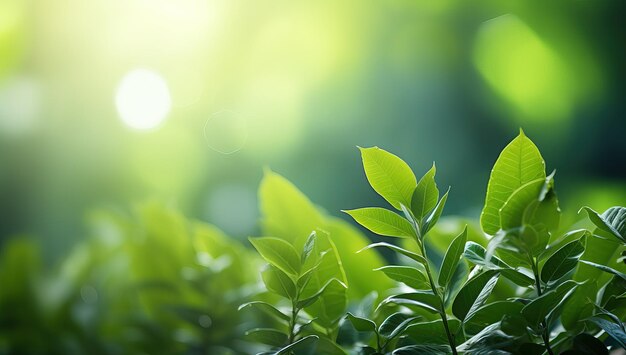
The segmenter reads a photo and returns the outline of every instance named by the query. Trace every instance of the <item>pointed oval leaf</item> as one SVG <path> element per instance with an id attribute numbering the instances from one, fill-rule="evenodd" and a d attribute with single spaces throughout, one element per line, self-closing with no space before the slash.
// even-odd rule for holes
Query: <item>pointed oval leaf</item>
<path id="1" fill-rule="evenodd" d="M 448 341 L 442 319 L 432 321 L 416 323 L 411 324 L 405 331 L 404 335 L 408 336 L 414 343 L 448 344 Z M 450 317 L 447 321 L 449 328 L 452 334 L 457 334 L 461 326 L 461 322 L 458 320 Z"/>
<path id="2" fill-rule="evenodd" d="M 471 334 L 476 334 L 489 325 L 499 322 L 504 315 L 520 313 L 524 305 L 522 303 L 513 301 L 497 301 L 495 302 L 483 305 L 467 316 L 465 320 L 465 330 Z"/>
<path id="3" fill-rule="evenodd" d="M 373 248 L 382 247 L 388 248 L 410 258 L 419 263 L 423 265 L 427 263 L 426 259 L 422 256 L 418 254 L 389 243 L 383 242 L 373 243 L 362 249 L 358 252 L 369 249 Z"/>
<path id="4" fill-rule="evenodd" d="M 316 354 L 316 347 L 319 337 L 315 335 L 310 335 L 300 339 L 289 345 L 282 348 L 275 353 L 275 355 L 287 355 L 293 353 L 300 355 L 309 355 Z"/>
<path id="5" fill-rule="evenodd" d="M 438 278 L 438 282 L 439 286 L 446 288 L 451 280 L 453 275 L 456 270 L 464 250 L 465 245 L 467 238 L 467 225 L 462 232 L 452 242 L 448 248 L 444 257 Z"/>
<path id="6" fill-rule="evenodd" d="M 277 347 L 284 346 L 288 340 L 288 336 L 284 333 L 280 331 L 275 329 L 265 328 L 255 328 L 245 333 L 246 337 L 256 342 L 273 346 Z"/>
<path id="7" fill-rule="evenodd" d="M 269 263 L 289 274 L 293 275 L 297 275 L 301 269 L 300 257 L 292 245 L 281 239 L 273 237 L 260 237 L 258 238 L 249 238 L 249 240 L 262 257 Z"/>
<path id="8" fill-rule="evenodd" d="M 624 242 L 626 242 L 626 207 L 615 206 L 608 209 L 601 215 L 600 215 L 592 209 L 588 207 L 584 207 L 580 210 L 584 209 L 587 212 L 590 219 L 596 227 L 614 236 Z"/>
<path id="9" fill-rule="evenodd" d="M 411 316 L 400 312 L 396 312 L 391 315 L 384 320 L 381 324 L 378 330 L 379 334 L 388 339 L 392 339 L 402 334 L 407 327 L 413 322 L 421 318 L 420 316 Z"/>
<path id="10" fill-rule="evenodd" d="M 439 297 L 428 291 L 417 291 L 412 293 L 407 293 L 391 296 L 382 301 L 377 308 L 377 309 L 385 305 L 390 304 L 402 305 L 409 307 L 416 307 L 421 308 L 433 313 L 438 313 L 441 306 Z"/>
<path id="11" fill-rule="evenodd" d="M 397 214 L 384 208 L 379 208 L 371 207 L 352 210 L 348 210 L 342 211 L 348 214 L 358 223 L 374 233 L 385 236 L 396 237 L 415 237 L 414 229 L 408 221 Z"/>
<path id="12" fill-rule="evenodd" d="M 316 232 L 314 231 L 313 230 L 307 239 L 304 245 L 302 254 L 301 255 L 301 265 L 304 265 L 307 260 L 310 256 L 314 249 L 316 237 Z"/>
<path id="13" fill-rule="evenodd" d="M 374 270 L 381 271 L 390 278 L 394 280 L 405 284 L 408 286 L 418 290 L 426 290 L 430 289 L 430 284 L 428 278 L 419 270 L 413 267 L 401 266 L 385 266 Z"/>
<path id="14" fill-rule="evenodd" d="M 439 219 L 442 213 L 446 203 L 450 189 L 449 188 L 439 201 L 436 207 L 424 221 L 421 230 L 421 234 L 422 238 L 435 226 Z"/>
<path id="15" fill-rule="evenodd" d="M 346 317 L 357 331 L 375 331 L 376 327 L 375 323 L 372 321 L 368 319 L 360 317 L 358 317 L 349 312 L 348 312 Z"/>
<path id="16" fill-rule="evenodd" d="M 465 320 L 466 317 L 472 309 L 476 309 L 481 306 L 495 286 L 498 276 L 498 272 L 494 270 L 489 270 L 469 280 L 461 289 L 455 298 L 452 307 L 452 311 L 455 316 L 461 320 Z"/>
<path id="17" fill-rule="evenodd" d="M 571 242 L 558 249 L 546 262 L 543 266 L 541 272 L 541 280 L 546 283 L 555 281 L 559 279 L 569 272 L 573 272 L 577 264 L 585 249 L 585 243 L 586 237 L 584 236 L 581 238 Z"/>
<path id="18" fill-rule="evenodd" d="M 523 225 L 523 219 L 525 210 L 535 201 L 539 200 L 539 195 L 546 179 L 539 178 L 521 186 L 513 192 L 502 206 L 499 212 L 500 216 L 500 228 L 505 230 L 520 227 Z"/>
<path id="19" fill-rule="evenodd" d="M 377 147 L 360 148 L 364 168 L 366 176 L 372 188 L 395 208 L 400 210 L 400 204 L 407 206 L 411 206 L 411 198 L 417 184 L 416 178 L 408 165 L 400 158 L 384 150 Z"/>
<path id="20" fill-rule="evenodd" d="M 576 282 L 569 280 L 558 286 L 557 289 L 550 291 L 535 299 L 522 308 L 522 314 L 530 326 L 537 330 L 540 323 L 560 304 L 567 298 L 578 284 Z"/>
<path id="21" fill-rule="evenodd" d="M 514 191 L 525 184 L 534 180 L 546 177 L 544 161 L 538 149 L 532 141 L 520 130 L 520 134 L 504 148 L 497 160 L 492 170 L 489 181 L 486 194 L 485 205 L 481 214 L 480 221 L 482 227 L 486 234 L 494 235 L 500 228 L 500 216 L 499 211 Z"/>
<path id="22" fill-rule="evenodd" d="M 296 287 L 292 279 L 285 273 L 281 270 L 271 265 L 267 265 L 267 266 L 261 273 L 262 278 L 268 290 L 289 299 L 294 299 L 296 295 Z"/>
<path id="23" fill-rule="evenodd" d="M 435 180 L 436 168 L 434 163 L 432 167 L 420 180 L 413 193 L 411 201 L 411 210 L 416 218 L 420 220 L 427 214 L 434 209 L 437 204 L 439 197 L 439 192 Z"/>
<path id="24" fill-rule="evenodd" d="M 598 317 L 593 317 L 589 319 L 613 338 L 618 342 L 620 346 L 626 349 L 626 332 L 624 332 L 624 327 L 612 322 L 602 318 Z"/>
<path id="25" fill-rule="evenodd" d="M 285 322 L 290 322 L 290 317 L 284 314 L 279 310 L 272 305 L 266 302 L 258 301 L 253 301 L 251 302 L 245 303 L 239 306 L 238 310 L 240 311 L 243 309 L 248 308 L 257 309 L 273 317 L 278 320 Z"/>
<path id="26" fill-rule="evenodd" d="M 580 262 L 591 266 L 608 273 L 612 274 L 625 280 L 626 280 L 626 274 L 607 266 L 599 264 L 584 260 L 580 260 Z"/>

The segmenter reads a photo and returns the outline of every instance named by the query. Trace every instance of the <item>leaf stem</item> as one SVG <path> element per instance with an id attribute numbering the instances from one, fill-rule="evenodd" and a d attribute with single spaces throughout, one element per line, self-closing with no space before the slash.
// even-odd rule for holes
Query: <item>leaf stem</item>
<path id="1" fill-rule="evenodd" d="M 539 275 L 537 262 L 529 252 L 528 257 L 529 257 L 533 272 L 537 294 L 539 298 L 542 294 L 541 283 Z M 549 336 L 547 324 L 545 318 L 540 324 L 542 328 L 542 338 L 544 342 L 544 345 L 549 355 L 554 355 L 553 349 L 551 349 Z"/>

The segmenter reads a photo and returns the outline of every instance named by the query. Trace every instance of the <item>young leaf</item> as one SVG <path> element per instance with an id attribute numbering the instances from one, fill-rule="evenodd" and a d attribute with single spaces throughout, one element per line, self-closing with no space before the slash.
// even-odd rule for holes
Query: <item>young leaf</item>
<path id="1" fill-rule="evenodd" d="M 481 214 L 480 221 L 482 227 L 486 234 L 494 235 L 500 228 L 500 216 L 499 212 L 503 205 L 515 190 L 527 183 L 539 179 L 545 179 L 546 175 L 545 170 L 545 163 L 539 151 L 532 141 L 525 136 L 524 132 L 520 130 L 520 134 L 504 148 L 497 160 L 492 170 L 488 184 L 485 205 Z"/>
<path id="2" fill-rule="evenodd" d="M 388 304 L 392 304 L 401 305 L 409 307 L 418 307 L 426 310 L 433 313 L 439 313 L 440 303 L 440 298 L 429 291 L 417 291 L 412 293 L 407 293 L 391 296 L 382 301 L 379 305 L 377 309 L 383 306 Z"/>
<path id="3" fill-rule="evenodd" d="M 541 280 L 546 283 L 558 280 L 566 274 L 574 270 L 585 249 L 585 243 L 586 239 L 584 235 L 582 238 L 571 242 L 558 249 L 546 262 L 543 266 L 541 272 Z"/>
<path id="4" fill-rule="evenodd" d="M 374 190 L 391 204 L 391 205 L 400 211 L 400 204 L 407 206 L 411 206 L 411 200 L 413 192 L 417 185 L 416 179 L 410 167 L 400 158 L 388 152 L 377 147 L 370 148 L 360 148 L 363 164 L 367 179 Z"/>
<path id="5" fill-rule="evenodd" d="M 434 177 L 435 179 L 436 168 L 434 163 L 432 167 L 420 180 L 413 193 L 411 201 L 411 211 L 418 220 L 422 220 L 425 215 L 435 208 L 436 205 L 439 198 L 439 192 Z"/>
<path id="6" fill-rule="evenodd" d="M 372 321 L 368 319 L 355 316 L 352 313 L 348 312 L 346 318 L 350 321 L 354 328 L 358 331 L 364 332 L 365 331 L 375 331 L 376 327 L 375 323 Z"/>
<path id="7" fill-rule="evenodd" d="M 448 248 L 444 257 L 440 271 L 438 279 L 438 284 L 442 287 L 447 288 L 450 281 L 459 263 L 461 257 L 463 253 L 467 237 L 467 225 L 461 234 L 456 237 L 452 242 Z"/>
<path id="8" fill-rule="evenodd" d="M 301 269 L 300 257 L 292 245 L 281 239 L 273 237 L 262 237 L 258 238 L 248 238 L 252 244 L 266 261 L 287 273 L 293 275 L 297 275 Z"/>
<path id="9" fill-rule="evenodd" d="M 274 355 L 287 355 L 293 353 L 300 355 L 311 355 L 316 353 L 316 344 L 319 338 L 318 336 L 314 335 L 310 335 L 305 337 L 304 337 L 289 345 L 284 347 L 276 352 Z"/>
<path id="10" fill-rule="evenodd" d="M 513 192 L 502 206 L 500 210 L 500 228 L 505 229 L 512 229 L 522 226 L 524 212 L 531 203 L 538 200 L 539 194 L 545 182 L 545 178 L 539 178 L 521 186 Z"/>
<path id="11" fill-rule="evenodd" d="M 415 237 L 415 233 L 410 223 L 405 219 L 393 212 L 383 208 L 373 208 L 364 208 L 352 210 L 347 210 L 343 211 L 351 216 L 359 224 L 373 232 L 380 235 L 394 237 Z"/>
<path id="12" fill-rule="evenodd" d="M 449 188 L 439 201 L 436 207 L 426 219 L 423 223 L 421 230 L 421 234 L 422 238 L 435 226 L 439 219 L 443 211 L 450 190 Z"/>
<path id="13" fill-rule="evenodd" d="M 285 322 L 290 322 L 290 317 L 284 314 L 279 310 L 270 304 L 265 302 L 259 301 L 253 301 L 251 302 L 245 303 L 239 306 L 238 310 L 240 311 L 245 308 L 252 308 L 257 309 L 273 317 L 278 320 Z"/>
<path id="14" fill-rule="evenodd" d="M 413 267 L 401 266 L 385 266 L 374 270 L 385 272 L 388 277 L 396 281 L 401 282 L 412 288 L 419 290 L 425 290 L 430 289 L 429 281 L 425 275 L 419 270 Z"/>
<path id="15" fill-rule="evenodd" d="M 380 242 L 378 243 L 373 243 L 362 249 L 358 252 L 372 248 L 380 247 L 384 247 L 388 248 L 408 257 L 421 264 L 424 265 L 428 262 L 426 260 L 423 256 L 389 243 Z"/>
<path id="16" fill-rule="evenodd" d="M 309 236 L 306 241 L 304 245 L 302 254 L 301 255 L 301 265 L 304 265 L 307 260 L 313 251 L 314 249 L 316 237 L 316 233 L 314 230 Z"/>
<path id="17" fill-rule="evenodd" d="M 402 334 L 407 327 L 413 322 L 422 317 L 418 316 L 412 316 L 399 312 L 398 312 L 391 315 L 384 320 L 378 329 L 378 333 L 384 337 L 388 339 L 392 339 Z"/>
<path id="18" fill-rule="evenodd" d="M 626 242 L 626 207 L 616 207 L 608 208 L 602 215 L 600 215 L 589 207 L 583 207 L 581 210 L 587 211 L 589 217 L 596 227 L 610 234 L 624 242 Z"/>
<path id="19" fill-rule="evenodd" d="M 289 299 L 294 299 L 296 294 L 296 287 L 292 279 L 286 274 L 281 270 L 271 265 L 267 265 L 267 266 L 261 273 L 262 278 L 268 290 Z"/>
<path id="20" fill-rule="evenodd" d="M 522 314 L 530 326 L 537 329 L 540 323 L 560 304 L 570 295 L 572 290 L 578 285 L 576 282 L 570 280 L 565 282 L 557 287 L 557 289 L 548 292 L 528 303 L 522 310 Z"/>
<path id="21" fill-rule="evenodd" d="M 469 280 L 461 289 L 455 298 L 452 307 L 452 311 L 455 316 L 461 320 L 465 320 L 471 310 L 475 310 L 482 305 L 495 286 L 498 278 L 498 272 L 494 270 L 489 270 Z"/>
<path id="22" fill-rule="evenodd" d="M 269 345 L 278 347 L 282 346 L 286 344 L 288 340 L 288 336 L 279 330 L 266 328 L 255 328 L 245 333 L 246 337 L 256 342 Z"/>

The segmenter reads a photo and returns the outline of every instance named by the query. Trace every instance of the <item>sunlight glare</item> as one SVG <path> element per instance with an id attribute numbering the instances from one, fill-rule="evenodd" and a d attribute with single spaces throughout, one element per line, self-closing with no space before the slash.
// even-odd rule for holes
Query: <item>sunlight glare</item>
<path id="1" fill-rule="evenodd" d="M 171 101 L 169 89 L 164 79 L 158 74 L 150 70 L 144 69 L 135 69 L 126 74 L 119 84 L 115 98 L 115 103 L 121 119 L 126 125 L 134 129 L 141 130 L 149 130 L 157 127 L 165 120 L 171 108 Z"/>

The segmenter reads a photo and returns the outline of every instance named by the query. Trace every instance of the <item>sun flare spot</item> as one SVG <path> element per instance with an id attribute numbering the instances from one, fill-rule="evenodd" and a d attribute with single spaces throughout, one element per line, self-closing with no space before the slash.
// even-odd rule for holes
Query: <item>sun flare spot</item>
<path id="1" fill-rule="evenodd" d="M 136 69 L 127 73 L 123 78 L 118 86 L 115 97 L 115 102 L 117 110 L 122 121 L 128 126 L 134 129 L 141 130 L 149 130 L 157 127 L 164 122 L 171 108 L 171 99 L 169 90 L 166 82 L 160 75 L 153 71 L 145 69 Z"/>

